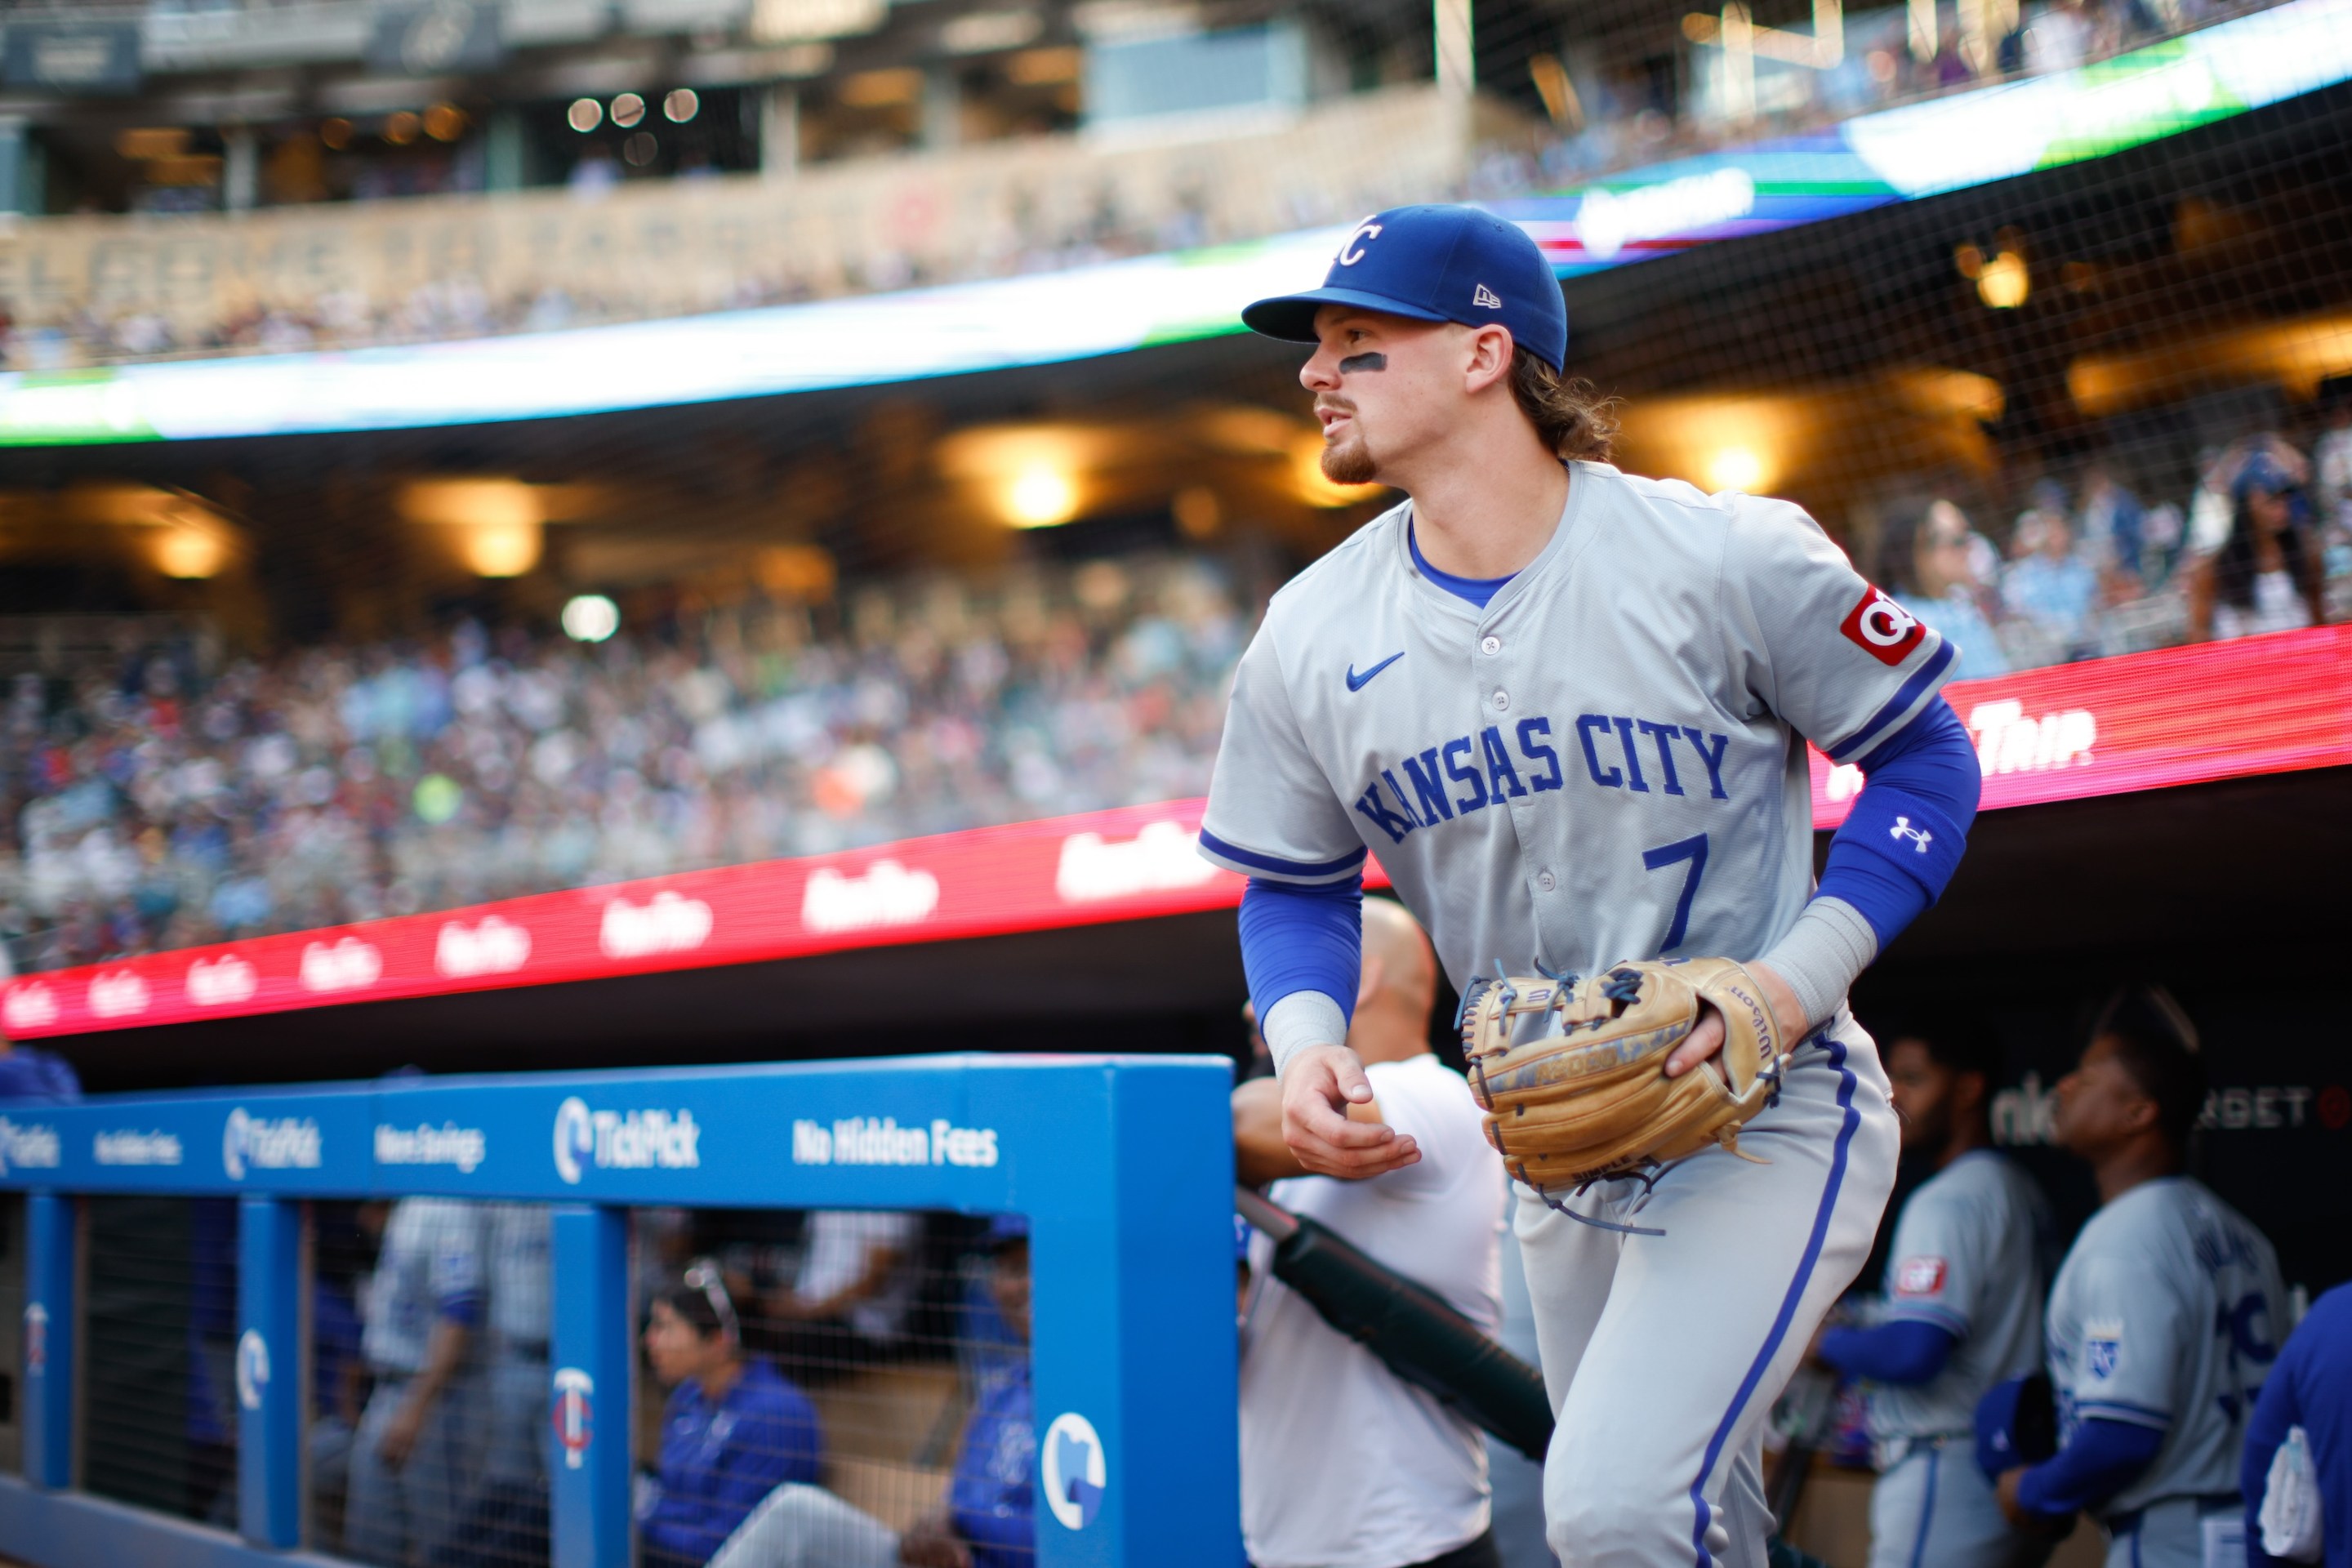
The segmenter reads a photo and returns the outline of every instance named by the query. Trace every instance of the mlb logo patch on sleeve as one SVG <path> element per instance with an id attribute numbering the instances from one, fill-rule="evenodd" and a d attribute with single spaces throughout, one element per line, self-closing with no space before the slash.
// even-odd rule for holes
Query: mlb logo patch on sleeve
<path id="1" fill-rule="evenodd" d="M 1878 588 L 1871 585 L 1841 623 L 1840 631 L 1851 641 L 1882 663 L 1891 667 L 1898 665 L 1924 638 L 1927 629 L 1917 618 Z"/>
<path id="2" fill-rule="evenodd" d="M 1947 1272 L 1946 1260 L 1938 1257 L 1922 1256 L 1904 1259 L 1895 1270 L 1895 1290 L 1897 1297 L 1925 1297 L 1939 1294 L 1945 1286 Z"/>

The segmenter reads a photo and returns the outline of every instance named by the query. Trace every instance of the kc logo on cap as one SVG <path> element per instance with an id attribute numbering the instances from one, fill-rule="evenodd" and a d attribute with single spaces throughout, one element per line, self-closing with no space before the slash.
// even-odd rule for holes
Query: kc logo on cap
<path id="1" fill-rule="evenodd" d="M 1515 343 L 1558 370 L 1564 365 L 1568 332 L 1565 306 L 1553 268 L 1537 242 L 1518 225 L 1473 205 L 1404 205 L 1373 214 L 1353 226 L 1338 247 L 1320 287 L 1255 301 L 1242 311 L 1244 323 L 1256 331 L 1295 342 L 1318 342 L 1317 312 L 1328 306 L 1387 314 L 1412 321 L 1505 328 Z"/>

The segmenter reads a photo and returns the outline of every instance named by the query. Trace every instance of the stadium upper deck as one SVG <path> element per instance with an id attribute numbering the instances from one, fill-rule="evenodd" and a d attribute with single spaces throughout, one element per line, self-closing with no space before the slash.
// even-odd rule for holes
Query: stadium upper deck
<path id="1" fill-rule="evenodd" d="M 1576 10 L 1538 4 L 1416 6 L 1229 4 L 887 5 L 735 0 L 600 7 L 519 0 L 464 6 L 465 26 L 430 24 L 434 7 L 318 4 L 6 8 L 7 86 L 0 93 L 0 209 L 49 216 L 0 239 L 0 342 L 13 368 L 40 371 L 181 355 L 412 342 L 656 316 L 1055 268 L 1288 232 L 1404 200 L 1526 195 L 1612 180 L 1585 213 L 1581 196 L 1517 215 L 1550 223 L 1570 267 L 1645 253 L 1680 231 L 1778 215 L 1729 197 L 1741 176 L 1768 187 L 1760 207 L 1839 211 L 1836 195 L 1913 193 L 1920 140 L 1896 152 L 1912 168 L 1746 168 L 1706 183 L 1675 160 L 2005 80 L 2058 76 L 2251 8 L 2179 0 L 1846 9 L 1824 0 L 1798 26 L 1758 28 L 1646 0 Z M 2129 141 L 2135 118 L 2185 123 L 2276 95 L 2247 79 L 2249 65 L 2333 80 L 2326 40 L 2264 32 L 2182 94 L 2156 75 L 2062 129 L 2079 145 Z M 171 215 L 165 226 L 84 215 Z"/>

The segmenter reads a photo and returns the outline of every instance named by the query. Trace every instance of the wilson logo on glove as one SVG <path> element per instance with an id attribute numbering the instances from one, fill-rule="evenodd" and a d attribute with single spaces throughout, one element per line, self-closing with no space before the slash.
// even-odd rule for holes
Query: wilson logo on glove
<path id="1" fill-rule="evenodd" d="M 1927 629 L 1917 618 L 1877 587 L 1870 586 L 1840 625 L 1842 634 L 1874 658 L 1890 667 L 1897 666 L 1924 638 Z"/>
<path id="2" fill-rule="evenodd" d="M 1622 963 L 1582 981 L 1521 978 L 1474 979 L 1465 998 L 1461 1028 L 1474 1096 L 1486 1111 L 1486 1131 L 1512 1176 L 1538 1192 L 1548 1205 L 1586 1223 L 1636 1234 L 1662 1234 L 1592 1218 L 1567 1207 L 1565 1198 L 1596 1182 L 1643 1175 L 1716 1146 L 1737 1155 L 1738 1130 L 1774 1100 L 1789 1059 L 1783 1033 L 1748 972 L 1728 959 Z M 1664 1076 L 1666 1059 L 1696 1026 L 1709 1004 L 1722 1015 L 1727 1036 L 1720 1052 L 1677 1079 Z M 1555 1015 L 1561 1032 L 1523 1039 L 1532 1015 Z"/>

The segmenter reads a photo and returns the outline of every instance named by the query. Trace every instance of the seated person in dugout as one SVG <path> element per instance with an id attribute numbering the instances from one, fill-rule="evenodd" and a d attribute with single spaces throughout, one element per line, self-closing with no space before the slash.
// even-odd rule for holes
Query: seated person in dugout
<path id="1" fill-rule="evenodd" d="M 711 1568 L 1027 1568 L 1034 1562 L 1034 1483 L 1035 1456 L 1029 1358 L 1030 1285 L 1027 1223 L 1020 1216 L 1003 1215 L 991 1226 L 991 1294 L 1002 1318 L 1025 1352 L 985 1362 L 943 1503 L 901 1534 L 818 1486 L 800 1484 L 779 1486 L 709 1563 Z"/>
<path id="2" fill-rule="evenodd" d="M 736 1312 L 715 1266 L 700 1261 L 653 1298 L 643 1340 L 655 1376 L 673 1388 L 664 1415 L 656 1476 L 641 1479 L 636 1509 L 643 1568 L 701 1568 L 767 1494 L 782 1483 L 815 1481 L 824 1447 L 817 1415 L 806 1396 L 763 1361 L 744 1356 Z"/>

